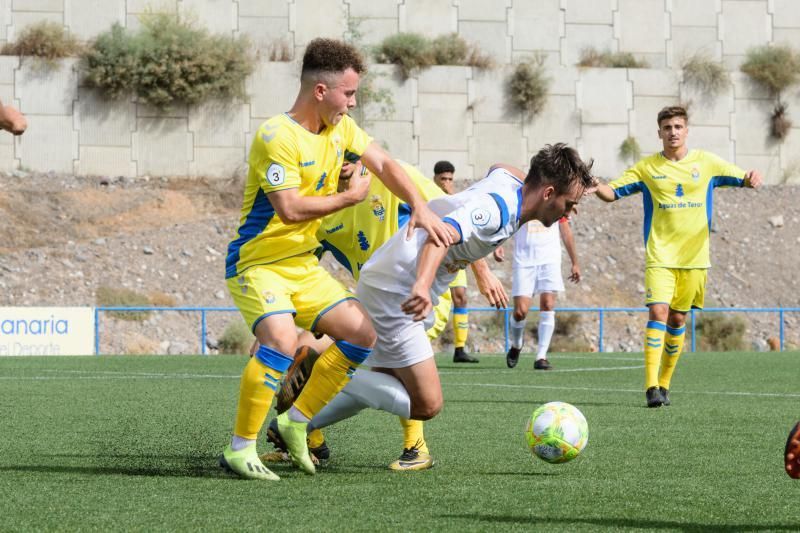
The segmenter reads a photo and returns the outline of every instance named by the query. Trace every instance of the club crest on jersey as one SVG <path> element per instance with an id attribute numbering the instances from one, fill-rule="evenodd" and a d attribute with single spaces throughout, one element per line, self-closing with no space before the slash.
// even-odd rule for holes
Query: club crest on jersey
<path id="1" fill-rule="evenodd" d="M 274 294 L 270 292 L 267 291 L 263 293 L 263 295 L 265 303 L 269 304 L 273 304 L 275 302 L 276 298 Z"/>
<path id="2" fill-rule="evenodd" d="M 475 208 L 471 213 L 471 218 L 472 222 L 475 226 L 482 227 L 489 223 L 491 215 L 487 210 L 480 208 Z"/>
<path id="3" fill-rule="evenodd" d="M 276 163 L 272 163 L 268 168 L 265 177 L 269 184 L 273 186 L 277 186 L 282 185 L 285 181 L 285 172 L 284 168 L 280 165 Z"/>
<path id="4" fill-rule="evenodd" d="M 372 212 L 379 220 L 379 221 L 383 222 L 385 218 L 385 209 L 378 195 L 373 195 L 370 199 L 370 201 Z"/>
<path id="5" fill-rule="evenodd" d="M 694 181 L 698 181 L 700 177 L 700 173 L 697 167 L 693 167 L 692 169 L 691 176 Z"/>

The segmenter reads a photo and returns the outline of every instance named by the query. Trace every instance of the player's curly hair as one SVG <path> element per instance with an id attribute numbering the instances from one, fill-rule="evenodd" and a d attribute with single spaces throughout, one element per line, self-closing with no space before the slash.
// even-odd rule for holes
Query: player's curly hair
<path id="1" fill-rule="evenodd" d="M 525 180 L 525 184 L 540 185 L 553 185 L 557 194 L 563 194 L 569 191 L 575 182 L 583 189 L 593 186 L 595 181 L 591 173 L 591 168 L 593 164 L 593 159 L 586 163 L 581 159 L 577 151 L 564 143 L 559 143 L 552 145 L 545 145 L 531 160 L 530 168 Z"/>
<path id="2" fill-rule="evenodd" d="M 314 81 L 327 74 L 337 74 L 351 68 L 358 74 L 366 73 L 366 64 L 362 55 L 354 46 L 338 40 L 323 38 L 316 38 L 309 43 L 304 54 L 301 72 L 301 82 Z"/>
<path id="3" fill-rule="evenodd" d="M 657 116 L 657 123 L 660 127 L 661 122 L 675 117 L 682 117 L 688 125 L 688 113 L 685 107 L 679 106 L 667 106 L 660 110 Z"/>

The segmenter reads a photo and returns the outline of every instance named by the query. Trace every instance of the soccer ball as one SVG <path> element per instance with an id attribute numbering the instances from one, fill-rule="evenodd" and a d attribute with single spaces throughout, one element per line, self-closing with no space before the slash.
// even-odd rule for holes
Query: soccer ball
<path id="1" fill-rule="evenodd" d="M 529 448 L 534 455 L 549 463 L 565 463 L 577 457 L 584 448 L 588 440 L 588 426 L 585 418 L 581 412 L 571 404 L 563 402 L 549 402 L 535 409 L 527 422 L 525 433 L 526 441 Z"/>

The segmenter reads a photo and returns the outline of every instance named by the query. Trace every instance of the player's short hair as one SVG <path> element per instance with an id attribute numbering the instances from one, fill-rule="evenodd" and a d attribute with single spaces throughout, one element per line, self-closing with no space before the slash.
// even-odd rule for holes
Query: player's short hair
<path id="1" fill-rule="evenodd" d="M 670 119 L 676 117 L 682 117 L 688 125 L 688 114 L 686 108 L 679 106 L 667 106 L 660 110 L 657 116 L 657 123 L 660 128 L 661 121 Z"/>
<path id="2" fill-rule="evenodd" d="M 316 38 L 309 43 L 304 53 L 301 71 L 301 82 L 321 81 L 327 81 L 326 77 L 332 74 L 339 74 L 351 67 L 358 74 L 366 73 L 366 64 L 362 55 L 354 46 L 338 40 L 323 38 Z"/>
<path id="3" fill-rule="evenodd" d="M 447 172 L 454 173 L 455 169 L 454 165 L 451 162 L 444 160 L 437 162 L 434 166 L 433 171 L 435 175 Z"/>
<path id="4" fill-rule="evenodd" d="M 582 160 L 576 150 L 563 143 L 552 144 L 545 145 L 531 160 L 530 168 L 525 180 L 525 184 L 540 185 L 553 185 L 557 194 L 563 194 L 569 191 L 576 181 L 582 189 L 593 185 L 595 181 L 591 174 L 592 160 L 587 163 Z"/>

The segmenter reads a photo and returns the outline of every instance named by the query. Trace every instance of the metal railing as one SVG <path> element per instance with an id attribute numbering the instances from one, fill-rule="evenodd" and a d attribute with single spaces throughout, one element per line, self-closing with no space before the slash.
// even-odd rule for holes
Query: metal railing
<path id="1" fill-rule="evenodd" d="M 96 307 L 94 319 L 95 337 L 95 354 L 100 356 L 100 314 L 104 312 L 144 312 L 161 311 L 184 312 L 200 312 L 200 339 L 201 351 L 202 355 L 207 355 L 207 314 L 219 312 L 238 312 L 238 308 L 234 307 Z M 800 312 L 800 307 L 777 307 L 775 308 L 708 308 L 700 310 L 692 309 L 688 314 L 688 321 L 691 326 L 691 352 L 696 352 L 696 338 L 697 314 L 722 312 L 727 313 L 777 313 L 779 322 L 778 331 L 780 351 L 783 351 L 785 346 L 785 313 Z M 604 351 L 604 324 L 606 314 L 623 312 L 627 313 L 636 312 L 647 313 L 648 309 L 644 307 L 633 308 L 629 307 L 571 307 L 555 309 L 560 313 L 572 312 L 597 313 L 599 318 L 598 341 L 598 351 Z M 492 307 L 467 308 L 467 312 L 499 312 L 504 314 L 504 323 L 505 351 L 509 350 L 509 338 L 510 316 L 514 313 L 512 308 L 496 309 Z M 531 308 L 530 312 L 535 312 L 539 309 Z"/>

